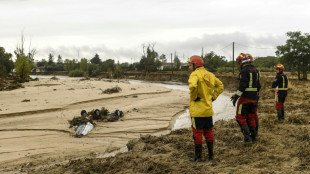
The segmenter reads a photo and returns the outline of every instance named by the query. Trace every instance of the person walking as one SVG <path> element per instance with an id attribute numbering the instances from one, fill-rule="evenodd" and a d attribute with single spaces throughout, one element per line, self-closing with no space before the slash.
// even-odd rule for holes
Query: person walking
<path id="1" fill-rule="evenodd" d="M 255 143 L 258 129 L 257 104 L 259 95 L 258 94 L 261 87 L 260 82 L 260 74 L 258 70 L 252 65 L 253 58 L 250 54 L 240 53 L 238 57 L 237 56 L 237 61 L 240 66 L 239 82 L 239 86 L 237 92 L 231 97 L 234 107 L 238 99 L 236 114 L 236 120 L 239 125 L 244 136 L 244 142 L 249 142 L 251 141 Z"/>
<path id="2" fill-rule="evenodd" d="M 272 88 L 276 88 L 275 95 L 276 108 L 279 121 L 284 120 L 284 105 L 285 99 L 287 95 L 288 85 L 288 80 L 287 76 L 283 73 L 284 67 L 282 64 L 278 64 L 275 66 L 276 74 L 277 72 L 275 79 L 272 84 Z"/>
<path id="3" fill-rule="evenodd" d="M 202 162 L 202 153 L 203 135 L 205 138 L 206 144 L 207 144 L 209 160 L 213 160 L 214 158 L 213 149 L 214 135 L 212 130 L 213 126 L 213 122 L 212 117 L 214 114 L 212 106 L 212 102 L 223 92 L 224 86 L 222 82 L 212 73 L 207 71 L 204 67 L 204 62 L 201 56 L 194 55 L 190 57 L 188 61 L 189 65 L 189 69 L 192 71 L 188 80 L 189 87 L 190 93 L 190 100 L 189 109 L 191 120 L 191 126 L 193 134 L 194 141 L 195 147 L 195 156 L 192 158 L 190 158 L 190 161 L 195 162 Z"/>

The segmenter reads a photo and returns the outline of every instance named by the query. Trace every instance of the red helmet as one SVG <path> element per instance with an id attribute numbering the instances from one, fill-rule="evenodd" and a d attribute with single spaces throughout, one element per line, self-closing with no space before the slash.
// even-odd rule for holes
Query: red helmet
<path id="1" fill-rule="evenodd" d="M 253 60 L 253 56 L 252 58 L 251 54 L 245 53 L 247 54 L 243 53 L 240 53 L 238 57 L 237 56 L 237 61 L 239 64 L 243 64 L 249 62 L 250 64 Z"/>
<path id="2" fill-rule="evenodd" d="M 249 61 L 252 62 L 253 62 L 253 58 L 251 54 L 247 53 L 246 54 L 247 59 L 251 60 Z"/>
<path id="3" fill-rule="evenodd" d="M 196 67 L 200 67 L 204 65 L 204 61 L 203 60 L 200 56 L 196 55 L 191 56 L 188 60 L 188 63 L 193 63 Z"/>
<path id="4" fill-rule="evenodd" d="M 284 66 L 281 64 L 277 64 L 275 67 L 275 69 L 284 70 Z"/>

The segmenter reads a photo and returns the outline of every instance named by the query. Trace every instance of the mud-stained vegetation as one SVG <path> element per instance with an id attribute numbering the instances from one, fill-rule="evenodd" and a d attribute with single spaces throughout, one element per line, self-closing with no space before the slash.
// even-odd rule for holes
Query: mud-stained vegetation
<path id="1" fill-rule="evenodd" d="M 130 140 L 127 144 L 129 151 L 125 153 L 119 154 L 117 156 L 103 159 L 93 159 L 87 158 L 75 160 L 70 160 L 67 164 L 45 168 L 35 171 L 28 172 L 41 173 L 125 173 L 203 173 L 206 171 L 209 173 L 297 173 L 307 173 L 310 169 L 310 127 L 309 123 L 299 124 L 294 124 L 287 122 L 278 122 L 274 116 L 270 118 L 263 118 L 260 128 L 259 136 L 255 144 L 249 143 L 244 143 L 240 130 L 235 121 L 218 121 L 215 125 L 214 133 L 216 137 L 215 148 L 215 160 L 211 162 L 205 160 L 202 162 L 191 163 L 188 159 L 194 155 L 193 150 L 193 143 L 191 129 L 182 129 L 174 131 L 167 135 L 158 137 L 152 136 L 144 136 L 139 139 Z M 206 145 L 204 145 L 203 155 L 203 159 L 207 159 Z M 273 121 L 271 124 L 270 119 Z"/>

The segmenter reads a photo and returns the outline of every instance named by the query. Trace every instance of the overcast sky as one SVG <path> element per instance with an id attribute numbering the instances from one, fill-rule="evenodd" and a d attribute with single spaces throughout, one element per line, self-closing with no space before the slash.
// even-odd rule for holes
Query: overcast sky
<path id="1" fill-rule="evenodd" d="M 229 61 L 232 57 L 232 42 L 235 42 L 235 56 L 241 52 L 251 53 L 254 57 L 261 56 L 274 56 L 276 46 L 284 44 L 287 38 L 286 31 L 300 31 L 308 34 L 310 30 L 310 0 L 304 0 L 0 0 L 0 47 L 4 47 L 11 54 L 20 42 L 21 32 L 24 36 L 26 49 L 30 46 L 37 49 L 36 60 L 47 59 L 49 54 L 60 55 L 65 59 L 82 58 L 92 59 L 97 52 L 103 61 L 110 58 L 123 62 L 139 61 L 143 53 L 141 44 L 156 43 L 155 50 L 160 54 L 166 54 L 170 60 L 170 53 L 176 52 L 183 62 L 190 56 L 196 54 L 201 55 L 202 47 L 205 53 L 212 51 L 219 55 L 225 56 Z"/>

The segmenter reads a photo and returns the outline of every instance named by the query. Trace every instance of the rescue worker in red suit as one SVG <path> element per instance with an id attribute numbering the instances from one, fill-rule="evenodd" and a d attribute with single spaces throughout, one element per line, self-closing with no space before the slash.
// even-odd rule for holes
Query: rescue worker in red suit
<path id="1" fill-rule="evenodd" d="M 272 84 L 272 88 L 276 88 L 275 96 L 276 102 L 276 107 L 278 118 L 279 121 L 284 120 L 284 105 L 285 99 L 287 95 L 288 85 L 288 81 L 287 76 L 283 73 L 284 67 L 282 64 L 277 64 L 276 68 L 275 66 L 276 72 L 277 74 L 275 79 Z"/>
<path id="2" fill-rule="evenodd" d="M 240 66 L 239 83 L 239 87 L 237 92 L 231 97 L 234 107 L 238 99 L 236 114 L 236 120 L 241 128 L 242 134 L 243 132 L 245 142 L 249 142 L 251 141 L 255 143 L 258 129 L 257 105 L 258 97 L 258 93 L 261 87 L 260 82 L 260 75 L 258 70 L 252 65 L 253 57 L 249 54 L 240 53 L 237 60 Z"/>
<path id="3" fill-rule="evenodd" d="M 195 161 L 199 162 L 203 161 L 201 157 L 202 153 L 203 136 L 204 135 L 208 150 L 208 159 L 212 161 L 214 157 L 213 153 L 213 149 L 214 135 L 212 131 L 213 126 L 213 122 L 212 117 L 214 114 L 212 106 L 212 102 L 223 92 L 224 88 L 223 84 L 213 73 L 209 72 L 203 67 L 204 63 L 202 57 L 195 55 L 188 60 L 189 68 L 192 72 L 188 80 L 190 93 L 190 102 L 189 107 L 190 115 L 191 119 L 193 135 L 195 146 L 195 154 L 194 158 L 191 158 L 190 161 L 195 162 Z"/>

